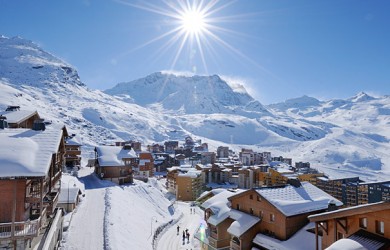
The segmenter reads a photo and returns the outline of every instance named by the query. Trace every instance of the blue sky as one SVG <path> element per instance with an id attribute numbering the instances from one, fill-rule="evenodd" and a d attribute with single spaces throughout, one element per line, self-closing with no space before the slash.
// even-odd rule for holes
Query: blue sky
<path id="1" fill-rule="evenodd" d="M 192 72 L 198 74 L 218 74 L 243 83 L 254 97 L 264 104 L 279 102 L 291 98 L 308 95 L 323 99 L 348 98 L 361 91 L 383 95 L 390 93 L 390 1 L 336 0 L 319 1 L 307 0 L 284 1 L 280 0 L 243 0 L 235 1 L 221 0 L 215 4 L 207 22 L 220 28 L 208 30 L 221 40 L 219 41 L 204 32 L 200 40 L 202 50 L 194 43 L 192 47 L 189 38 L 179 54 L 181 39 L 169 47 L 167 43 L 177 32 L 149 44 L 145 44 L 179 26 L 174 18 L 147 10 L 152 7 L 173 12 L 163 1 L 147 1 L 154 6 L 145 6 L 145 1 L 123 0 L 119 1 L 101 0 L 34 1 L 28 0 L 20 1 L 0 0 L 0 34 L 10 37 L 18 35 L 40 44 L 42 48 L 63 59 L 77 68 L 82 81 L 90 87 L 104 90 L 113 86 L 117 83 L 137 79 L 157 71 L 166 70 Z M 168 0 L 178 6 L 177 1 Z"/>

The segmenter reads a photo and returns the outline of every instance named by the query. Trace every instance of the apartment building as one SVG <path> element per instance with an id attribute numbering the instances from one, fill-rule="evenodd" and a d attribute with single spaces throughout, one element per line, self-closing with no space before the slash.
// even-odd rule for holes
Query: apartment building
<path id="1" fill-rule="evenodd" d="M 339 249 L 336 247 L 338 241 L 343 241 L 346 239 L 361 245 L 362 249 L 377 249 L 381 250 L 390 249 L 390 202 L 381 202 L 361 205 L 309 216 L 310 222 L 315 222 L 316 246 L 316 250 L 321 249 L 326 249 L 327 247 L 334 246 L 332 249 Z"/>

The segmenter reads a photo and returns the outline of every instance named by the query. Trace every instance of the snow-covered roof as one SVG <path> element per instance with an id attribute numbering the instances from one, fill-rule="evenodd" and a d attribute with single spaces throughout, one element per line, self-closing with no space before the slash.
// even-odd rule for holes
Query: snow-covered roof
<path id="1" fill-rule="evenodd" d="M 256 191 L 262 196 L 266 199 L 285 215 L 290 216 L 314 211 L 326 209 L 330 201 L 335 201 L 337 206 L 341 206 L 343 203 L 333 197 L 315 186 L 308 182 L 302 182 L 302 187 L 295 187 L 291 185 L 286 185 L 285 187 L 277 188 L 267 188 L 257 189 Z"/>
<path id="2" fill-rule="evenodd" d="M 359 243 L 351 239 L 340 239 L 333 243 L 332 245 L 325 249 L 326 250 L 341 250 L 339 249 L 346 250 L 368 250 Z"/>
<path id="3" fill-rule="evenodd" d="M 199 199 L 203 199 L 203 198 L 211 193 L 214 195 L 218 194 L 224 191 L 226 191 L 226 189 L 218 188 L 214 189 L 213 189 L 209 191 L 205 191 L 200 195 L 198 199 L 201 200 Z"/>
<path id="4" fill-rule="evenodd" d="M 58 198 L 58 203 L 62 204 L 65 203 L 75 203 L 77 199 L 78 195 L 80 191 L 81 190 L 77 187 L 70 187 L 69 190 L 66 186 L 65 188 L 61 188 L 61 191 Z"/>
<path id="5" fill-rule="evenodd" d="M 73 139 L 69 139 L 67 140 L 66 141 L 66 145 L 71 146 L 82 146 L 82 145 Z"/>
<path id="6" fill-rule="evenodd" d="M 5 111 L 0 113 L 0 115 L 6 116 L 7 120 L 5 120 L 9 123 L 19 123 L 24 120 L 29 118 L 37 114 L 37 111 L 25 110 L 18 110 L 16 111 Z"/>
<path id="7" fill-rule="evenodd" d="M 0 130 L 0 140 L 2 147 L 0 147 L 0 178 L 15 177 L 31 177 L 46 176 L 49 170 L 53 154 L 57 153 L 62 137 L 63 131 L 59 129 L 49 128 L 43 131 L 38 131 L 27 129 L 4 129 Z"/>
<path id="8" fill-rule="evenodd" d="M 215 189 L 219 192 L 206 201 L 201 205 L 202 208 L 207 209 L 211 209 L 212 213 L 212 215 L 208 218 L 207 222 L 211 224 L 212 225 L 216 226 L 229 217 L 230 207 L 230 203 L 228 199 L 230 197 L 237 194 L 238 192 L 242 192 L 245 190 L 238 190 L 234 192 L 224 189 Z"/>
<path id="9" fill-rule="evenodd" d="M 314 222 L 309 223 L 297 232 L 290 238 L 288 240 L 282 241 L 275 238 L 260 233 L 256 235 L 254 239 L 253 238 L 253 243 L 264 248 L 272 250 L 292 250 L 311 249 L 315 249 L 315 234 L 307 231 L 308 229 L 312 229 L 316 226 Z"/>
<path id="10" fill-rule="evenodd" d="M 185 177 L 196 178 L 200 176 L 201 175 L 201 171 L 199 171 L 191 169 L 192 170 L 190 170 L 187 172 L 183 173 L 179 173 L 178 176 Z"/>
<path id="11" fill-rule="evenodd" d="M 98 146 L 100 147 L 96 147 L 98 155 L 98 158 L 99 166 L 103 167 L 106 166 L 123 166 L 124 164 L 123 159 L 133 158 L 137 158 L 137 156 L 134 150 L 133 149 L 127 150 L 129 149 L 123 149 L 123 147 L 119 146 Z"/>
<path id="12" fill-rule="evenodd" d="M 234 221 L 227 230 L 228 232 L 229 233 L 237 237 L 239 237 L 252 227 L 261 220 L 259 219 L 261 218 L 256 217 L 240 211 L 233 209 L 231 209 L 229 215 Z"/>

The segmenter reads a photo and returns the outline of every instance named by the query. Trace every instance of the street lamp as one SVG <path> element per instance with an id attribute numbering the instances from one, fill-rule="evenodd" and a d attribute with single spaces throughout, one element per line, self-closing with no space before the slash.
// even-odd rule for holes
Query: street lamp
<path id="1" fill-rule="evenodd" d="M 151 219 L 151 232 L 149 237 L 149 239 L 151 235 L 152 237 L 152 224 L 155 219 L 156 224 L 158 222 L 156 216 L 153 216 Z M 153 221 L 153 219 L 154 219 L 154 220 Z"/>
<path id="2" fill-rule="evenodd" d="M 70 190 L 69 186 L 71 181 L 72 182 L 73 182 L 73 187 L 76 187 L 76 185 L 74 181 L 75 180 L 73 180 L 72 179 L 68 181 L 68 191 L 67 206 L 67 212 L 69 212 L 69 210 L 70 196 L 69 198 L 70 194 L 69 192 Z"/>

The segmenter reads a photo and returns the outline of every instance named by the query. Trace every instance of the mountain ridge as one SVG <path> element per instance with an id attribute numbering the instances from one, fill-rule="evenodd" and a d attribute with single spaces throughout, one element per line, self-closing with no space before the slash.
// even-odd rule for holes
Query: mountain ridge
<path id="1" fill-rule="evenodd" d="M 36 108 L 41 116 L 56 123 L 62 123 L 79 136 L 80 142 L 86 146 L 87 154 L 92 154 L 93 145 L 108 144 L 121 140 L 140 140 L 144 145 L 167 140 L 182 140 L 185 136 L 190 135 L 209 143 L 209 149 L 214 150 L 219 146 L 228 146 L 237 151 L 243 147 L 261 151 L 270 151 L 274 154 L 292 158 L 296 161 L 310 161 L 312 166 L 335 176 L 348 174 L 362 175 L 369 180 L 390 178 L 390 133 L 389 129 L 390 98 L 386 96 L 371 98 L 361 93 L 346 100 L 315 101 L 309 97 L 302 98 L 317 105 L 301 105 L 279 109 L 274 106 L 265 106 L 248 95 L 237 95 L 220 77 L 210 76 L 214 83 L 224 85 L 224 91 L 212 97 L 207 96 L 206 105 L 214 99 L 214 105 L 204 112 L 196 106 L 183 106 L 192 99 L 181 98 L 179 104 L 175 103 L 175 109 L 167 109 L 173 104 L 166 100 L 178 101 L 178 96 L 145 102 L 145 107 L 127 100 L 139 98 L 139 96 L 111 96 L 100 91 L 87 88 L 81 81 L 76 70 L 61 60 L 26 42 L 22 38 L 12 39 L 1 37 L 0 42 L 0 109 L 4 110 L 8 105 L 18 105 L 25 109 Z M 206 81 L 196 86 L 205 86 L 211 89 Z M 199 93 L 198 97 L 204 97 L 205 93 Z M 148 94 L 153 94 L 149 90 L 143 89 Z M 180 84 L 188 78 L 181 78 Z M 157 84 L 164 84 L 160 78 Z M 226 99 L 223 99 L 225 93 L 229 93 Z M 156 82 L 150 77 L 151 84 Z"/>

